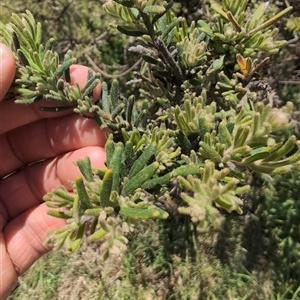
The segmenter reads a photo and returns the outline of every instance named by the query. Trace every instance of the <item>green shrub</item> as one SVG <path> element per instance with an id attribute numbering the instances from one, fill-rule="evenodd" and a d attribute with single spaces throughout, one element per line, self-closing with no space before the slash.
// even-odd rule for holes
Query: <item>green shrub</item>
<path id="1" fill-rule="evenodd" d="M 202 294 L 213 299 L 233 286 L 228 298 L 258 299 L 259 292 L 265 297 L 271 297 L 273 292 L 290 295 L 295 294 L 299 283 L 298 250 L 299 231 L 296 195 L 283 193 L 285 183 L 289 191 L 297 191 L 299 173 L 300 143 L 297 139 L 297 101 L 274 102 L 274 90 L 266 75 L 273 57 L 282 57 L 285 34 L 297 30 L 289 24 L 286 31 L 281 19 L 291 11 L 291 7 L 284 8 L 267 3 L 251 3 L 247 0 L 233 1 L 196 1 L 201 7 L 195 9 L 184 2 L 174 4 L 170 1 L 119 0 L 106 2 L 101 10 L 94 2 L 92 18 L 86 8 L 87 2 L 79 2 L 73 6 L 65 3 L 61 8 L 61 24 L 53 27 L 45 14 L 39 14 L 40 20 L 50 32 L 59 26 L 55 35 L 58 41 L 55 47 L 41 36 L 40 26 L 29 11 L 20 16 L 12 15 L 10 28 L 0 24 L 1 41 L 11 45 L 17 60 L 18 70 L 15 81 L 9 93 L 14 95 L 18 104 L 30 104 L 43 99 L 65 103 L 64 107 L 53 107 L 52 112 L 71 107 L 80 114 L 92 113 L 101 128 L 110 128 L 111 133 L 106 144 L 106 169 L 93 169 L 88 158 L 76 162 L 83 176 L 73 183 L 74 190 L 71 194 L 63 187 L 57 188 L 45 196 L 51 215 L 68 219 L 68 225 L 52 233 L 48 241 L 73 253 L 79 246 L 86 233 L 88 242 L 101 240 L 104 259 L 115 246 L 123 252 L 127 243 L 134 258 L 128 254 L 127 263 L 137 268 L 141 260 L 143 267 L 152 266 L 147 278 L 154 275 L 153 286 L 162 278 L 170 278 L 178 257 L 186 263 L 192 260 L 196 266 L 188 265 L 182 280 L 186 282 L 191 271 L 200 280 L 203 265 L 210 271 L 204 281 L 206 288 L 194 288 L 185 292 L 177 284 L 162 293 L 169 299 L 193 299 Z M 90 72 L 87 84 L 82 90 L 69 84 L 69 67 L 78 55 L 82 55 L 91 63 L 90 57 L 95 55 L 95 62 L 108 65 L 123 64 L 138 66 L 138 71 L 125 73 L 121 76 L 108 76 L 102 71 L 94 75 Z M 102 75 L 112 79 L 102 83 L 102 97 L 94 104 L 90 95 Z M 245 291 L 249 282 L 261 292 Z M 158 236 L 150 235 L 152 226 L 158 226 Z M 95 40 L 105 29 L 104 42 Z M 225 277 L 229 274 L 237 281 L 236 285 Z M 157 273 L 152 264 L 157 264 L 162 271 Z M 283 211 L 292 218 L 284 220 Z M 145 241 L 142 237 L 143 232 L 150 238 Z M 59 40 L 66 37 L 67 45 Z M 269 268 L 266 276 L 263 266 Z M 285 229 L 278 227 L 284 222 Z M 265 281 L 258 285 L 256 280 Z M 273 188 L 281 186 L 278 192 Z M 64 213 L 58 210 L 64 206 Z M 72 47 L 74 52 L 65 50 Z M 273 257 L 268 263 L 267 256 Z M 267 283 L 272 287 L 266 290 Z"/>

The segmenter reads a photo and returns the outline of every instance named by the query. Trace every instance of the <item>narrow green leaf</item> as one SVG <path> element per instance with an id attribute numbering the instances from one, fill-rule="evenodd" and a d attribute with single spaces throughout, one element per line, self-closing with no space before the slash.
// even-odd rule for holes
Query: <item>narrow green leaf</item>
<path id="1" fill-rule="evenodd" d="M 142 59 L 143 58 L 145 62 L 155 65 L 157 65 L 160 61 L 158 59 L 151 57 L 153 56 L 147 55 L 142 55 Z"/>
<path id="2" fill-rule="evenodd" d="M 235 148 L 243 146 L 248 138 L 250 131 L 250 126 L 239 126 L 236 133 L 234 137 L 233 147 Z"/>
<path id="3" fill-rule="evenodd" d="M 100 206 L 103 207 L 109 206 L 109 201 L 112 190 L 113 180 L 113 172 L 111 169 L 107 169 L 104 176 L 101 190 L 100 195 Z"/>
<path id="4" fill-rule="evenodd" d="M 151 143 L 147 148 L 145 148 L 143 152 L 137 159 L 130 170 L 129 175 L 128 174 L 129 178 L 130 179 L 143 169 L 147 164 L 151 157 L 154 153 L 156 146 L 156 144 L 155 143 Z"/>
<path id="5" fill-rule="evenodd" d="M 130 139 L 130 140 L 135 146 L 139 144 L 141 140 L 141 135 L 139 131 L 135 128 L 135 130 L 134 128 L 131 134 Z"/>
<path id="6" fill-rule="evenodd" d="M 65 219 L 69 219 L 73 216 L 70 216 L 67 214 L 63 212 L 55 210 L 48 209 L 47 212 L 48 215 L 58 218 Z"/>
<path id="7" fill-rule="evenodd" d="M 78 176 L 76 179 L 76 190 L 79 197 L 80 204 L 79 202 L 80 207 L 84 209 L 91 208 L 92 206 L 90 200 L 90 199 L 86 190 L 83 180 L 81 176 Z"/>
<path id="8" fill-rule="evenodd" d="M 33 64 L 30 64 L 26 56 L 22 50 L 20 49 L 17 50 L 17 55 L 21 64 L 24 66 L 28 66 Z"/>
<path id="9" fill-rule="evenodd" d="M 246 158 L 241 161 L 241 164 L 246 166 L 258 160 L 261 160 L 265 158 L 268 158 L 270 154 L 269 152 L 259 152 L 261 153 L 257 153 L 250 156 Z"/>
<path id="10" fill-rule="evenodd" d="M 221 161 L 221 157 L 219 153 L 216 151 L 214 147 L 210 146 L 206 143 L 202 141 L 201 143 L 200 141 L 200 147 L 201 145 L 200 151 L 203 156 L 210 159 L 214 162 L 219 162 Z"/>
<path id="11" fill-rule="evenodd" d="M 134 122 L 133 126 L 136 127 L 141 127 L 139 126 L 146 127 L 144 126 L 143 125 L 145 120 L 148 112 L 147 111 L 146 109 L 143 109 L 138 115 Z"/>
<path id="12" fill-rule="evenodd" d="M 105 113 L 109 113 L 111 112 L 109 99 L 108 94 L 108 87 L 106 82 L 102 82 L 102 96 L 101 103 L 103 111 L 107 112 Z"/>
<path id="13" fill-rule="evenodd" d="M 42 73 L 44 71 L 44 67 L 41 60 L 38 52 L 33 52 L 32 57 L 34 60 L 34 61 L 39 68 Z"/>
<path id="14" fill-rule="evenodd" d="M 160 13 L 157 14 L 153 17 L 152 22 L 153 25 L 163 16 L 170 10 L 174 3 L 173 1 L 169 1 L 166 7 L 165 6 L 165 10 Z"/>
<path id="15" fill-rule="evenodd" d="M 117 191 L 119 190 L 119 186 L 121 169 L 123 167 L 122 160 L 124 160 L 125 159 L 124 154 L 124 144 L 120 142 L 119 143 L 115 145 L 115 149 L 114 153 L 110 162 L 109 168 L 113 170 L 113 176 L 112 191 Z"/>
<path id="16" fill-rule="evenodd" d="M 67 192 L 66 188 L 61 188 L 54 190 L 50 193 L 54 196 L 57 196 L 62 198 L 72 203 L 73 203 L 75 196 L 68 191 Z M 48 194 L 45 196 L 46 197 Z"/>
<path id="17" fill-rule="evenodd" d="M 91 208 L 84 211 L 84 214 L 87 215 L 99 217 L 100 213 L 103 211 L 103 208 L 97 207 L 95 208 Z"/>
<path id="18" fill-rule="evenodd" d="M 258 32 L 269 27 L 274 23 L 278 21 L 280 19 L 286 14 L 290 12 L 290 11 L 294 8 L 290 6 L 281 11 L 277 14 L 259 26 L 255 28 L 249 32 L 248 31 L 247 36 L 250 36 L 257 32 Z"/>
<path id="19" fill-rule="evenodd" d="M 126 0 L 114 0 L 115 2 L 129 8 L 132 8 L 133 6 L 133 2 L 129 0 L 130 1 Z"/>
<path id="20" fill-rule="evenodd" d="M 62 76 L 63 73 L 64 75 L 64 73 L 71 65 L 75 63 L 76 59 L 77 58 L 72 58 L 64 62 L 63 63 L 63 64 L 57 68 L 57 69 L 53 74 L 52 76 L 53 78 Z"/>
<path id="21" fill-rule="evenodd" d="M 211 8 L 217 12 L 219 14 L 227 21 L 229 21 L 228 18 L 228 17 L 226 13 L 223 9 L 222 7 L 217 1 L 213 0 L 211 2 Z"/>
<path id="22" fill-rule="evenodd" d="M 36 26 L 35 39 L 35 43 L 37 47 L 41 44 L 42 40 L 42 26 L 40 22 L 37 22 Z"/>
<path id="23" fill-rule="evenodd" d="M 146 5 L 144 9 L 143 8 L 143 13 L 150 14 L 161 14 L 166 12 L 166 11 L 165 7 L 158 5 Z"/>
<path id="24" fill-rule="evenodd" d="M 133 144 L 129 139 L 125 144 L 125 161 L 126 167 L 130 170 L 135 161 L 135 155 L 134 151 Z"/>
<path id="25" fill-rule="evenodd" d="M 162 37 L 160 38 L 165 39 L 167 37 L 174 27 L 175 28 L 182 20 L 182 18 L 178 17 L 180 18 L 175 18 L 175 20 L 171 22 L 171 23 L 166 26 L 162 33 Z"/>
<path id="26" fill-rule="evenodd" d="M 137 174 L 126 182 L 124 185 L 122 193 L 125 197 L 126 196 L 133 192 L 138 188 L 139 188 L 148 180 L 154 175 L 157 170 L 159 166 L 159 164 L 158 162 L 154 162 L 148 166 L 144 168 Z"/>
<path id="27" fill-rule="evenodd" d="M 126 108 L 126 113 L 125 111 L 126 117 L 126 121 L 130 124 L 131 124 L 133 108 L 135 99 L 133 95 L 132 95 L 127 99 Z"/>
<path id="28" fill-rule="evenodd" d="M 223 68 L 224 64 L 225 55 L 222 55 L 219 59 L 215 59 L 212 65 L 212 69 L 215 71 L 217 71 Z"/>
<path id="29" fill-rule="evenodd" d="M 111 111 L 113 111 L 117 109 L 119 105 L 119 85 L 118 80 L 114 79 L 111 84 L 111 88 L 110 92 L 111 102 L 112 107 Z"/>
<path id="30" fill-rule="evenodd" d="M 100 73 L 96 73 L 89 79 L 84 87 L 81 92 L 82 92 L 82 98 L 84 98 L 86 96 L 91 96 L 93 93 L 94 88 L 100 83 L 100 79 L 101 75 Z"/>
<path id="31" fill-rule="evenodd" d="M 44 49 L 44 57 L 47 51 L 52 50 L 52 49 L 54 42 L 54 38 L 50 38 L 46 43 Z"/>
<path id="32" fill-rule="evenodd" d="M 18 49 L 20 49 L 20 42 L 17 34 L 15 33 L 17 32 L 12 32 L 12 39 L 14 51 L 17 52 Z"/>
<path id="33" fill-rule="evenodd" d="M 182 131 L 178 130 L 177 129 L 176 134 L 177 138 L 179 142 L 179 144 L 182 150 L 182 153 L 189 153 L 192 149 L 193 146 L 192 145 L 190 141 L 187 137 Z"/>
<path id="34" fill-rule="evenodd" d="M 74 201 L 72 209 L 72 215 L 76 223 L 79 224 L 80 218 L 80 209 L 81 211 L 80 204 L 79 195 L 77 194 L 74 199 Z"/>
<path id="35" fill-rule="evenodd" d="M 73 253 L 77 250 L 80 245 L 82 241 L 83 236 L 85 229 L 85 224 L 81 224 L 78 229 L 77 232 L 74 242 L 72 244 L 71 248 L 69 249 L 71 253 Z"/>
<path id="36" fill-rule="evenodd" d="M 114 143 L 112 134 L 110 134 L 107 140 L 105 145 L 106 155 L 106 161 L 105 163 L 108 168 L 109 168 L 111 160 L 113 156 L 113 154 L 115 150 L 115 141 Z"/>
<path id="37" fill-rule="evenodd" d="M 144 183 L 141 187 L 145 189 L 152 189 L 156 187 L 158 184 L 161 187 L 165 185 L 171 181 L 172 179 L 172 172 L 170 172 L 162 176 L 158 176 L 148 180 Z"/>
<path id="38" fill-rule="evenodd" d="M 88 156 L 83 159 L 76 160 L 78 161 L 74 164 L 78 166 L 82 174 L 87 181 L 90 182 L 94 181 L 93 175 L 90 158 Z"/>
<path id="39" fill-rule="evenodd" d="M 123 111 L 125 106 L 124 103 L 121 103 L 116 107 L 117 108 L 112 111 L 111 116 L 113 120 L 117 118 L 115 117 L 117 117 L 121 115 Z"/>
<path id="40" fill-rule="evenodd" d="M 288 157 L 284 159 L 276 161 L 264 162 L 264 161 L 260 164 L 263 166 L 269 166 L 275 168 L 282 167 L 294 164 L 300 161 L 300 152 L 297 152 L 291 156 Z"/>
<path id="41" fill-rule="evenodd" d="M 293 135 L 294 136 L 290 136 L 288 140 L 277 150 L 272 153 L 268 158 L 264 159 L 264 162 L 274 161 L 280 159 L 289 153 L 295 148 L 296 142 L 297 140 L 295 136 Z"/>
<path id="42" fill-rule="evenodd" d="M 219 125 L 219 130 L 218 134 L 220 143 L 224 144 L 228 147 L 230 147 L 231 146 L 233 141 L 232 142 L 232 137 L 228 129 L 225 121 L 222 121 Z"/>
<path id="43" fill-rule="evenodd" d="M 276 167 L 265 165 L 261 165 L 260 163 L 256 162 L 253 163 L 247 166 L 250 168 L 250 169 L 258 173 L 271 174 L 283 174 L 288 172 L 292 169 L 291 168 L 289 165 L 280 167 Z"/>
<path id="44" fill-rule="evenodd" d="M 15 103 L 26 104 L 32 104 L 37 102 L 43 99 L 43 96 L 41 95 L 36 96 L 31 98 L 20 98 L 22 99 L 17 98 L 15 101 Z"/>
<path id="45" fill-rule="evenodd" d="M 120 32 L 126 35 L 131 36 L 136 36 L 134 37 L 142 36 L 149 33 L 146 32 L 144 32 L 137 30 L 136 29 L 136 28 L 132 26 L 124 26 L 118 25 L 117 28 Z"/>
<path id="46" fill-rule="evenodd" d="M 136 219 L 167 219 L 169 215 L 168 213 L 161 209 L 157 207 L 153 208 L 144 208 L 146 209 L 138 208 L 131 208 L 121 207 L 119 214 L 125 217 Z"/>
<path id="47" fill-rule="evenodd" d="M 193 164 L 181 166 L 177 168 L 172 171 L 172 177 L 174 178 L 178 176 L 182 176 L 185 177 L 188 175 L 195 175 L 199 174 L 200 170 L 200 167 L 203 167 L 204 164 L 202 163 L 196 163 L 198 164 Z"/>
<path id="48" fill-rule="evenodd" d="M 102 228 L 100 229 L 95 232 L 90 236 L 88 238 L 89 241 L 93 242 L 98 241 L 102 238 L 107 234 L 107 231 L 106 231 Z"/>

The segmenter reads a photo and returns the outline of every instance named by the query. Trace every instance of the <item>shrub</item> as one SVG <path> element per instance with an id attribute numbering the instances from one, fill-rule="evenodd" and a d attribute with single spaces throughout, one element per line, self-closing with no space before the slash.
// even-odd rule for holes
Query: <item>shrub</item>
<path id="1" fill-rule="evenodd" d="M 8 96 L 14 95 L 18 104 L 29 104 L 44 99 L 65 104 L 49 109 L 54 112 L 73 106 L 75 112 L 84 115 L 92 113 L 99 127 L 111 129 L 106 145 L 106 169 L 96 169 L 91 166 L 89 157 L 76 162 L 82 174 L 73 184 L 73 192 L 69 192 L 63 187 L 59 187 L 45 196 L 51 215 L 68 219 L 68 225 L 52 233 L 49 240 L 58 248 L 65 246 L 70 253 L 78 249 L 85 234 L 88 241 L 102 241 L 103 258 L 108 258 L 111 249 L 117 247 L 123 252 L 128 241 L 138 239 L 139 234 L 156 223 L 161 234 L 166 232 L 174 248 L 171 253 L 179 252 L 196 257 L 192 252 L 212 234 L 216 240 L 210 243 L 220 261 L 236 265 L 237 259 L 241 265 L 256 270 L 248 256 L 243 257 L 241 247 L 244 233 L 255 224 L 258 229 L 258 236 L 262 237 L 262 229 L 256 219 L 272 221 L 273 230 L 278 227 L 277 218 L 281 219 L 273 183 L 289 176 L 298 176 L 300 151 L 295 129 L 297 115 L 292 102 L 276 103 L 271 86 L 265 75 L 272 56 L 280 56 L 280 50 L 286 43 L 275 24 L 291 11 L 291 7 L 279 9 L 267 3 L 250 4 L 248 0 L 232 1 L 203 1 L 203 7 L 190 13 L 191 8 L 183 3 L 175 4 L 171 1 L 118 0 L 105 2 L 104 7 L 106 14 L 116 18 L 118 24 L 111 27 L 128 37 L 113 38 L 112 45 L 117 46 L 127 42 L 126 57 L 138 57 L 135 66 L 139 65 L 139 70 L 102 84 L 102 97 L 94 104 L 90 95 L 102 75 L 89 73 L 87 84 L 82 90 L 69 84 L 69 67 L 75 61 L 74 53 L 86 52 L 85 38 L 100 32 L 104 25 L 96 17 L 91 24 L 85 10 L 76 31 L 81 43 L 73 42 L 75 36 L 71 36 L 68 43 L 75 51 L 63 51 L 61 44 L 56 53 L 52 39 L 42 43 L 41 27 L 29 11 L 19 16 L 14 13 L 8 26 L 0 25 L 2 40 L 13 48 L 18 66 L 18 73 Z M 237 248 L 237 256 L 226 259 L 220 256 L 218 243 L 228 236 L 223 231 L 227 229 L 241 236 L 228 246 Z M 108 48 L 99 47 L 105 51 L 96 55 L 98 61 L 123 63 L 124 56 L 118 51 L 111 57 L 104 58 Z M 285 274 L 283 270 L 279 277 L 297 284 L 299 268 L 295 265 L 294 273 Z M 289 246 L 295 237 L 286 232 L 275 235 L 275 243 L 286 241 Z M 296 198 L 284 198 L 282 206 L 295 212 Z M 67 12 L 67 3 L 63 16 L 68 20 L 76 15 L 76 11 Z M 288 259 L 288 264 L 296 264 L 297 254 L 295 250 Z M 276 216 L 260 214 L 265 204 Z M 62 36 L 70 36 L 69 28 L 62 27 Z M 97 47 L 97 42 L 92 43 L 93 52 L 84 55 L 88 59 Z M 265 197 L 263 204 L 254 205 L 258 196 L 261 201 Z M 261 195 L 267 186 L 270 192 L 265 196 Z M 292 219 L 289 223 L 291 227 L 298 220 Z M 265 261 L 265 257 L 260 253 L 257 257 Z M 286 246 L 279 245 L 283 254 Z M 105 13 L 96 11 L 101 17 Z M 42 106 L 40 110 L 50 110 Z M 106 27 L 109 22 L 104 18 Z"/>

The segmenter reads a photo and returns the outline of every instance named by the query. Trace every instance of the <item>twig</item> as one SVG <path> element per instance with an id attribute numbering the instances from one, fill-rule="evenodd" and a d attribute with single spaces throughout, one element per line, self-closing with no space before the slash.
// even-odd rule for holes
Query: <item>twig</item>
<path id="1" fill-rule="evenodd" d="M 279 84 L 289 84 L 296 85 L 300 85 L 300 81 L 288 80 L 284 80 L 282 81 L 278 81 Z"/>
<path id="2" fill-rule="evenodd" d="M 94 49 L 96 45 L 95 44 L 99 42 L 99 41 L 103 39 L 107 36 L 108 32 L 106 31 L 104 32 L 93 40 L 93 42 L 94 44 L 92 45 L 88 47 L 84 48 L 83 54 L 84 53 L 89 52 L 90 50 Z"/>
<path id="3" fill-rule="evenodd" d="M 104 71 L 101 69 L 96 65 L 88 54 L 84 54 L 84 55 L 95 71 L 99 72 L 101 74 L 106 77 L 114 79 L 126 75 L 138 66 L 143 60 L 141 57 L 135 64 L 125 71 L 119 74 L 109 74 Z"/>
<path id="4" fill-rule="evenodd" d="M 149 36 L 150 36 L 155 47 L 158 51 L 159 53 L 162 57 L 165 64 L 169 67 L 175 78 L 176 84 L 176 90 L 174 98 L 175 102 L 180 102 L 183 93 L 182 92 L 181 86 L 183 82 L 183 76 L 182 71 L 180 67 L 176 61 L 174 59 L 163 41 L 160 37 L 158 37 L 155 31 L 152 23 L 148 15 L 146 14 L 142 11 L 140 11 L 140 14 L 148 31 Z"/>
<path id="5" fill-rule="evenodd" d="M 287 45 L 291 46 L 299 41 L 300 37 L 300 36 L 297 36 L 287 41 Z"/>

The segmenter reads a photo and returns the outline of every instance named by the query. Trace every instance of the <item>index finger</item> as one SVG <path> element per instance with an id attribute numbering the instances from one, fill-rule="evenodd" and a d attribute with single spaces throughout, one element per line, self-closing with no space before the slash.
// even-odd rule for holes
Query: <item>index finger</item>
<path id="1" fill-rule="evenodd" d="M 12 101 L 6 101 L 0 102 L 0 111 L 1 115 L 0 134 L 7 132 L 15 128 L 25 125 L 43 118 L 61 117 L 72 113 L 72 109 L 66 111 L 58 112 L 44 112 L 39 110 L 39 106 L 46 106 L 53 105 L 48 101 L 43 100 L 40 102 L 30 105 L 16 104 Z M 79 83 L 78 84 L 82 89 L 85 85 L 87 80 L 87 76 L 89 68 L 85 66 L 79 65 L 72 65 L 70 69 L 71 84 Z M 93 94 L 94 99 L 100 98 L 101 90 L 101 82 L 95 88 Z"/>
<path id="2" fill-rule="evenodd" d="M 16 66 L 14 57 L 12 52 L 9 47 L 3 44 L 0 44 L 0 101 L 2 101 L 10 86 L 11 85 L 15 75 Z"/>

